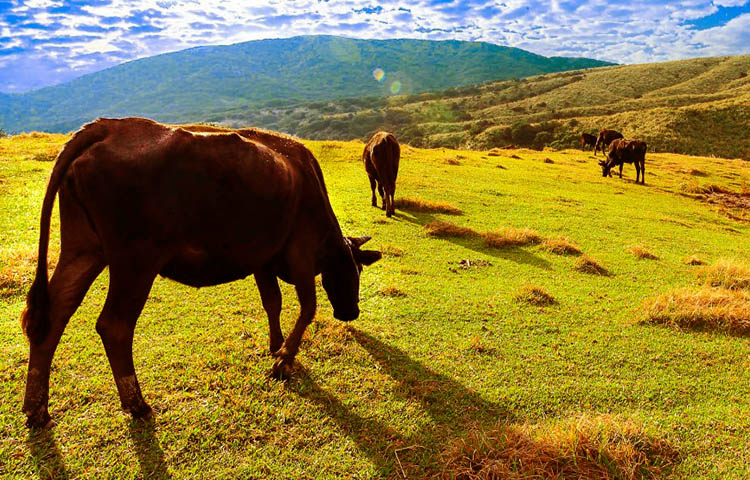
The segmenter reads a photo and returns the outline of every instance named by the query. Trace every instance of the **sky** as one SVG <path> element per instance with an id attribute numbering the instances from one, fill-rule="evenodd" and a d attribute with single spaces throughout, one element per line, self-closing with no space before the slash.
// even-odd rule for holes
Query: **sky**
<path id="1" fill-rule="evenodd" d="M 251 40 L 313 34 L 324 34 L 373 39 L 397 38 L 446 39 L 481 41 L 521 48 L 546 56 L 581 56 L 627 64 L 653 62 L 707 56 L 750 53 L 750 0 L 617 1 L 593 0 L 568 1 L 506 0 L 420 0 L 409 2 L 385 0 L 298 0 L 258 2 L 215 0 L 0 0 L 0 92 L 16 93 L 62 82 L 127 61 L 195 46 L 230 44 Z"/>

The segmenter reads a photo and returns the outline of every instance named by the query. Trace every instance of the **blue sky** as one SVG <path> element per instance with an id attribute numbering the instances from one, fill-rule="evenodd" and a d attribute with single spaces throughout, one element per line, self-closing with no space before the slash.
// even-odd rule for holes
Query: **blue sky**
<path id="1" fill-rule="evenodd" d="M 229 2 L 222 0 L 0 0 L 0 92 L 19 92 L 61 82 L 129 60 L 201 45 L 230 44 L 249 40 L 311 34 L 329 34 L 363 38 L 413 38 L 475 40 L 523 48 L 543 55 L 584 56 L 621 63 L 638 63 L 706 56 L 750 53 L 750 0 L 680 1 L 633 0 L 625 2 L 598 0 L 565 1 L 509 0 L 428 0 L 408 2 L 381 0 Z"/>

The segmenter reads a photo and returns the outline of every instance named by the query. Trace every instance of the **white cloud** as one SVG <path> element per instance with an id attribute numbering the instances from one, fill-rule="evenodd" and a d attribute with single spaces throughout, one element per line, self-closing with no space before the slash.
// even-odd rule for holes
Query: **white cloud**
<path id="1" fill-rule="evenodd" d="M 10 7 L 9 14 L 28 19 L 19 21 L 0 14 L 0 36 L 12 39 L 1 41 L 0 50 L 15 49 L 0 57 L 0 90 L 8 90 L 7 84 L 25 85 L 20 77 L 29 77 L 25 87 L 38 86 L 39 81 L 56 82 L 127 60 L 200 45 L 225 44 L 264 38 L 274 38 L 308 34 L 340 34 L 363 38 L 414 38 L 478 40 L 523 48 L 544 55 L 584 56 L 624 63 L 659 61 L 697 56 L 750 53 L 750 14 L 744 14 L 721 26 L 699 31 L 685 22 L 714 14 L 720 6 L 739 6 L 747 4 L 748 0 L 686 0 L 678 1 L 634 0 L 627 3 L 609 3 L 602 0 L 505 0 L 455 0 L 451 3 L 423 0 L 407 4 L 393 0 L 307 1 L 227 2 L 223 0 L 97 0 L 82 8 L 61 9 L 67 2 L 39 0 L 28 0 Z M 30 69 L 18 75 L 19 68 Z"/>

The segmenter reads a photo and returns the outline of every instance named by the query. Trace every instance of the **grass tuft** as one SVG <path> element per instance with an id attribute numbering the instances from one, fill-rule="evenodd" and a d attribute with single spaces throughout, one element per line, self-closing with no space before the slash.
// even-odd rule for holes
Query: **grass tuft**
<path id="1" fill-rule="evenodd" d="M 438 213 L 454 215 L 459 215 L 463 212 L 458 208 L 451 204 L 431 201 L 413 198 L 402 197 L 395 200 L 394 204 L 395 208 L 410 211 L 428 213 Z"/>
<path id="2" fill-rule="evenodd" d="M 575 269 L 580 272 L 589 274 L 606 276 L 609 275 L 609 271 L 595 260 L 591 257 L 584 255 L 578 261 L 576 265 Z"/>
<path id="3" fill-rule="evenodd" d="M 625 249 L 639 259 L 644 259 L 655 260 L 659 258 L 654 254 L 645 248 L 640 246 L 631 246 Z"/>
<path id="4" fill-rule="evenodd" d="M 0 249 L 0 298 L 7 298 L 19 294 L 25 293 L 31 285 L 37 265 L 37 249 L 35 247 L 12 250 L 8 249 Z M 59 251 L 51 245 L 48 258 L 49 260 L 49 270 L 52 271 L 59 256 Z"/>
<path id="5" fill-rule="evenodd" d="M 444 160 L 444 163 L 449 165 L 456 166 L 461 165 L 460 161 L 458 159 L 452 158 L 448 158 Z"/>
<path id="6" fill-rule="evenodd" d="M 392 257 L 402 257 L 404 253 L 404 250 L 398 247 L 391 245 L 384 245 L 380 250 L 382 255 Z"/>
<path id="7" fill-rule="evenodd" d="M 692 256 L 687 257 L 683 260 L 685 264 L 694 266 L 703 265 L 705 264 L 705 262 L 695 255 L 690 255 Z"/>
<path id="8" fill-rule="evenodd" d="M 392 286 L 388 286 L 381 290 L 380 293 L 381 295 L 393 298 L 402 298 L 407 296 L 407 294 L 401 290 L 396 287 Z"/>
<path id="9" fill-rule="evenodd" d="M 526 285 L 521 287 L 515 295 L 514 299 L 519 302 L 522 302 L 537 306 L 546 306 L 553 305 L 557 303 L 556 299 L 550 294 L 542 288 L 534 285 Z"/>
<path id="10" fill-rule="evenodd" d="M 708 330 L 714 330 L 743 335 L 750 334 L 750 294 L 743 291 L 735 291 L 722 288 L 713 288 L 705 287 L 699 290 L 675 290 L 658 296 L 646 302 L 644 323 L 650 323 L 663 324 L 687 329 Z"/>
<path id="11" fill-rule="evenodd" d="M 708 285 L 715 287 L 721 287 L 733 290 L 750 290 L 750 265 L 727 259 L 723 259 L 710 266 L 702 267 L 698 272 L 699 277 L 704 279 Z"/>
<path id="12" fill-rule="evenodd" d="M 650 435 L 634 422 L 603 415 L 594 417 L 583 416 L 551 425 L 512 424 L 502 425 L 491 431 L 475 428 L 446 449 L 440 457 L 444 468 L 439 477 L 458 479 L 500 479 L 517 480 L 530 478 L 549 479 L 573 478 L 582 480 L 607 479 L 637 479 L 662 478 L 669 473 L 679 460 L 676 450 L 665 440 Z"/>
<path id="13" fill-rule="evenodd" d="M 443 237 L 456 237 L 463 238 L 477 236 L 477 232 L 470 228 L 456 225 L 452 223 L 440 220 L 435 220 L 425 224 L 424 228 L 429 236 L 442 238 Z"/>
<path id="14" fill-rule="evenodd" d="M 536 231 L 529 229 L 519 229 L 511 227 L 506 228 L 498 231 L 487 232 L 482 235 L 483 239 L 485 245 L 492 248 L 500 248 L 508 246 L 521 246 L 525 245 L 536 244 L 542 241 L 541 237 Z"/>
<path id="15" fill-rule="evenodd" d="M 565 237 L 556 237 L 558 238 L 547 239 L 543 241 L 541 248 L 551 253 L 559 255 L 580 255 L 582 252 L 580 248 Z"/>

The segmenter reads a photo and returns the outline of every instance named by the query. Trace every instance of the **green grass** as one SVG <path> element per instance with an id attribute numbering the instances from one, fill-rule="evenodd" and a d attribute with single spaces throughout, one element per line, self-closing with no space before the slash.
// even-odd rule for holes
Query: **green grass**
<path id="1" fill-rule="evenodd" d="M 494 157 L 481 152 L 403 147 L 396 195 L 454 206 L 461 215 L 399 210 L 391 220 L 370 205 L 370 190 L 361 161 L 361 142 L 306 142 L 321 163 L 336 214 L 346 234 L 373 235 L 370 245 L 390 253 L 362 274 L 362 317 L 348 325 L 335 321 L 321 288 L 320 310 L 300 349 L 298 374 L 286 384 L 271 380 L 266 319 L 252 279 L 199 290 L 159 278 L 136 328 L 135 361 L 144 394 L 157 413 L 153 425 L 134 424 L 120 411 L 115 386 L 94 325 L 106 295 L 107 272 L 98 279 L 67 329 L 54 360 L 49 408 L 58 425 L 54 430 L 31 436 L 25 428 L 21 408 L 28 348 L 17 321 L 24 306 L 23 288 L 0 297 L 0 477 L 9 478 L 45 477 L 47 472 L 66 472 L 71 478 L 336 478 L 398 478 L 403 470 L 409 479 L 445 474 L 443 462 L 471 432 L 479 437 L 532 425 L 535 446 L 554 425 L 601 416 L 634 422 L 650 436 L 668 444 L 679 454 L 673 478 L 743 479 L 750 476 L 750 395 L 750 345 L 747 338 L 709 330 L 691 331 L 643 323 L 643 302 L 657 294 L 695 286 L 700 280 L 685 258 L 694 255 L 711 265 L 721 258 L 750 258 L 750 224 L 729 218 L 718 206 L 684 194 L 679 184 L 696 181 L 691 168 L 705 173 L 697 183 L 739 191 L 750 183 L 750 165 L 742 161 L 648 153 L 646 186 L 633 184 L 634 168 L 625 166 L 624 178 L 603 178 L 593 156 L 576 151 L 497 150 Z M 0 138 L 0 268 L 27 268 L 26 283 L 33 277 L 29 266 L 10 265 L 18 252 L 33 251 L 37 242 L 39 210 L 51 163 L 33 160 L 35 154 L 62 144 L 63 137 Z M 557 255 L 538 243 L 487 248 L 481 237 L 430 237 L 422 226 L 436 219 L 483 232 L 530 228 L 545 240 L 563 237 L 609 270 L 607 277 L 576 272 L 577 255 Z M 524 285 L 540 287 L 557 301 L 543 308 L 514 299 Z M 293 289 L 285 285 L 282 324 L 287 332 L 298 311 Z M 646 246 L 658 259 L 642 261 L 626 250 L 633 245 Z M 456 268 L 463 259 L 477 268 Z M 460 156 L 459 166 L 445 163 Z"/>

